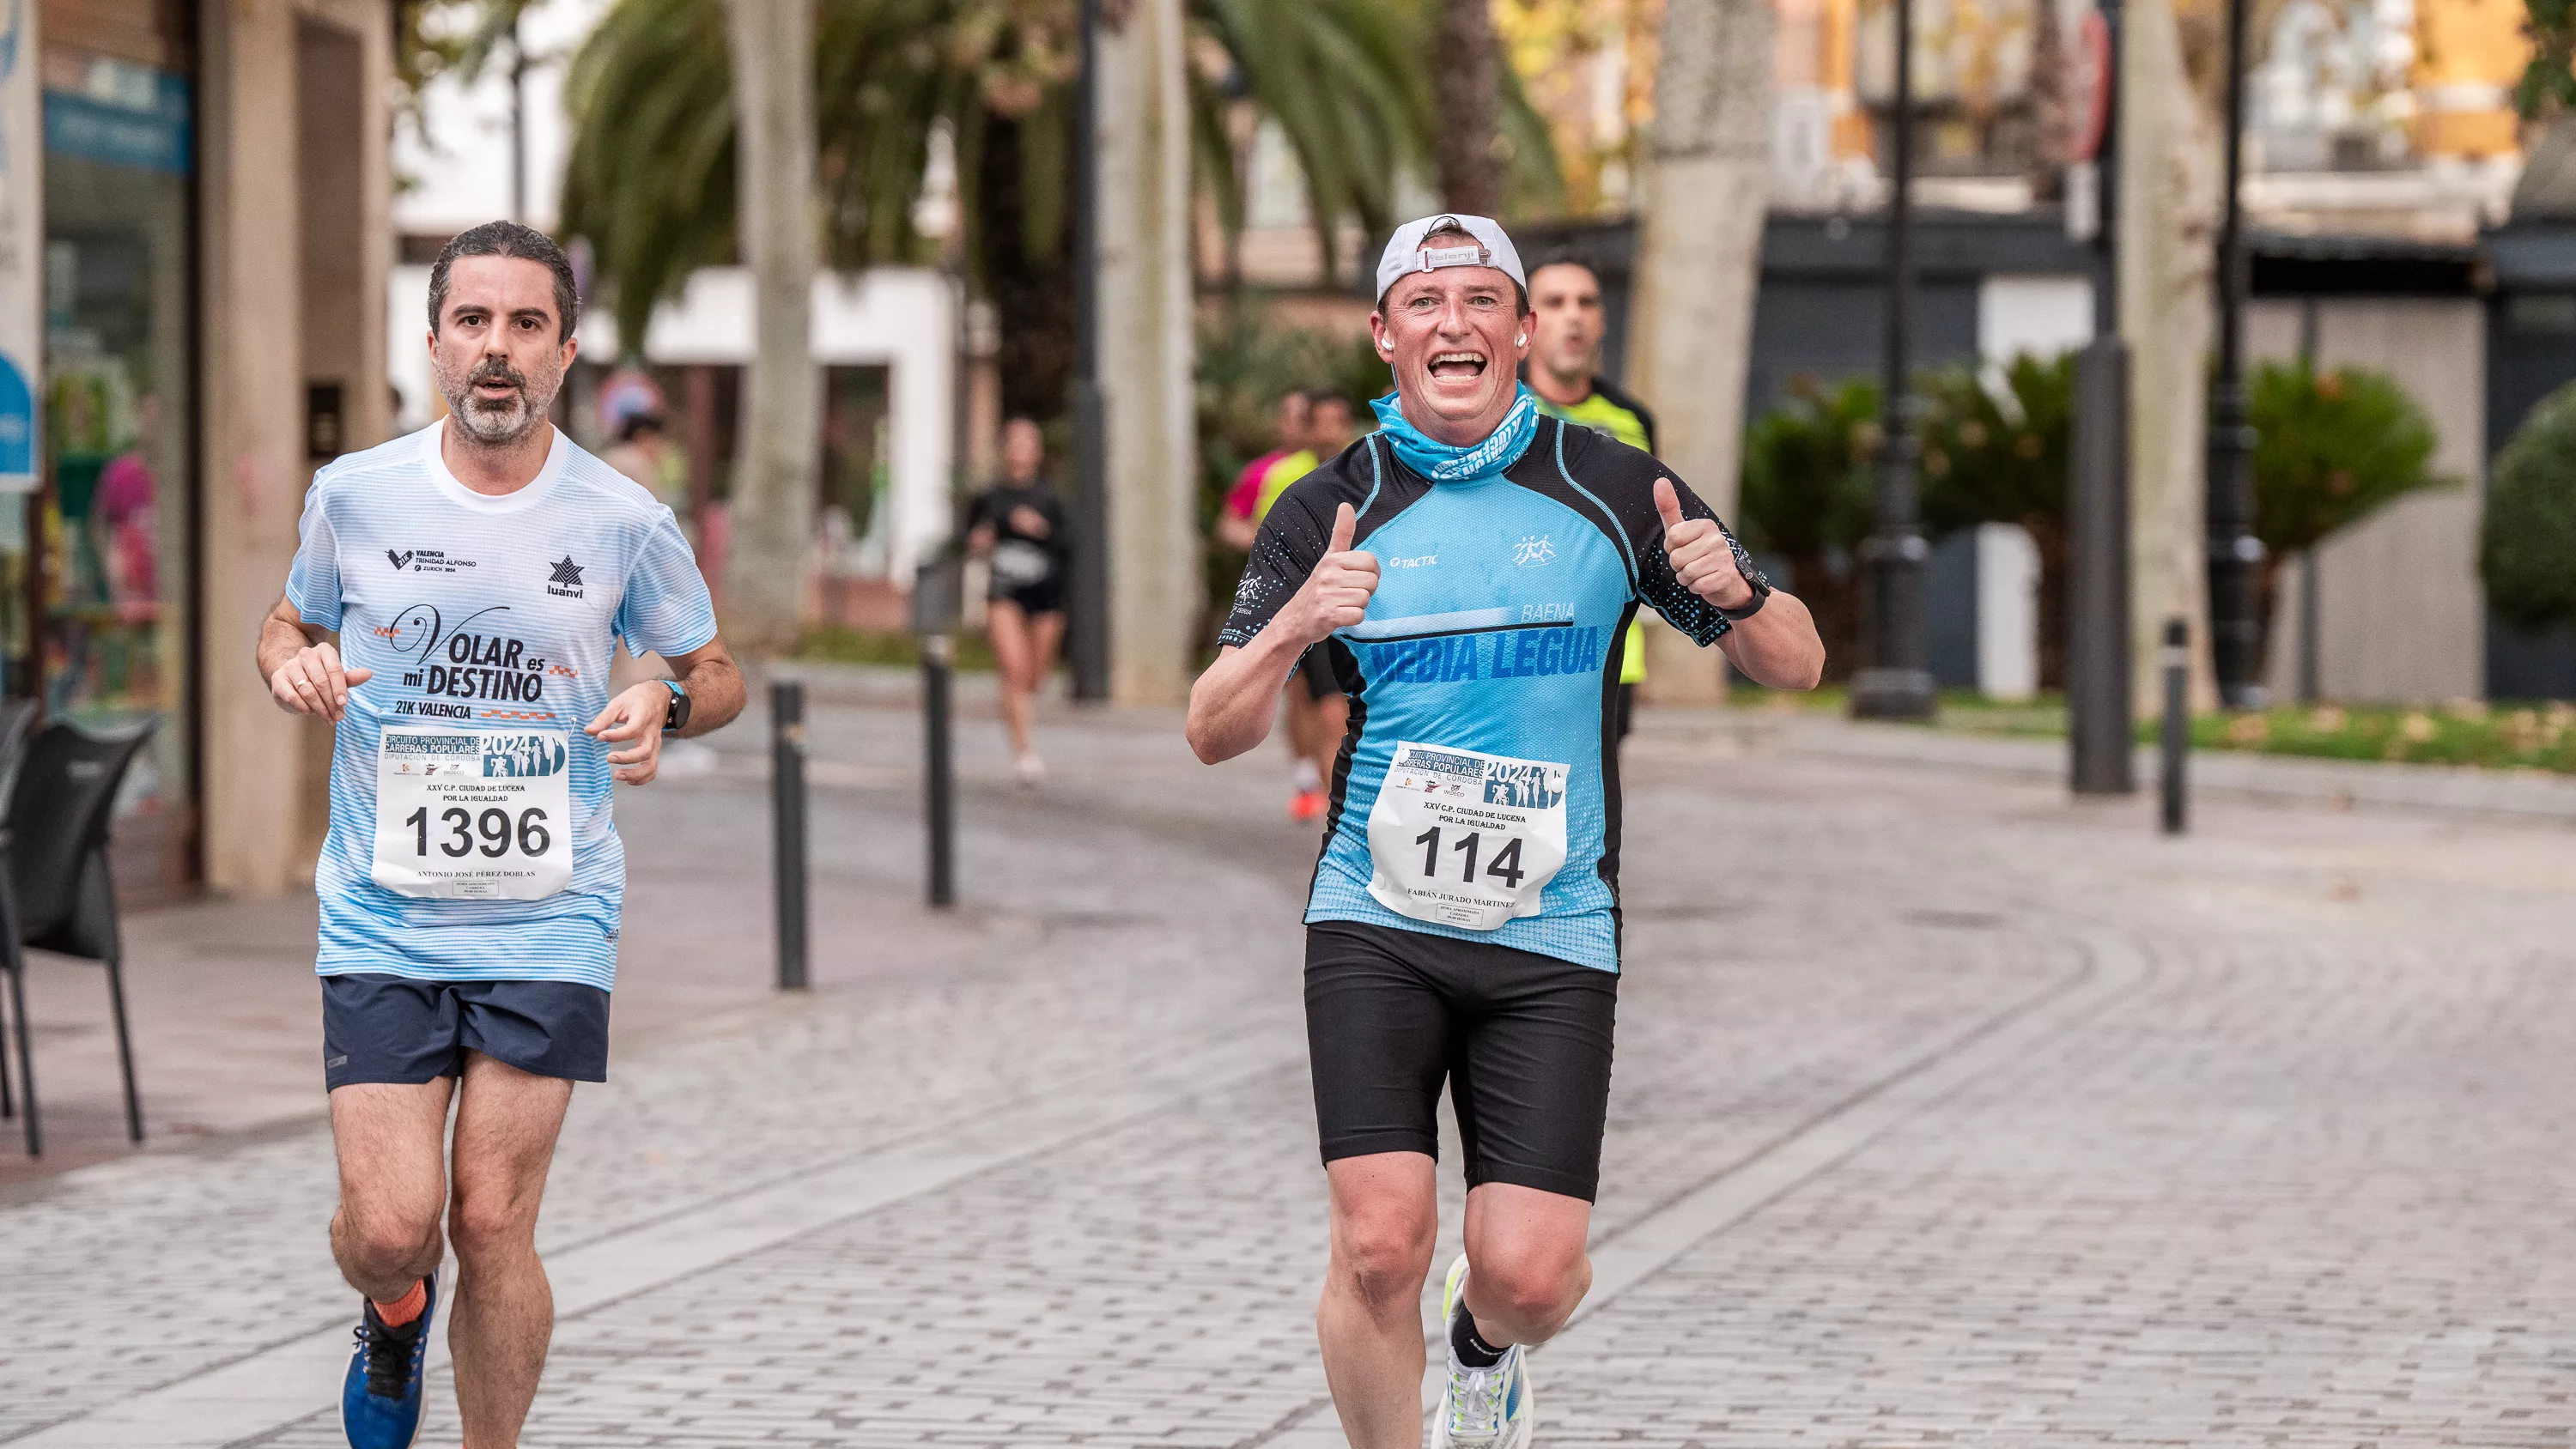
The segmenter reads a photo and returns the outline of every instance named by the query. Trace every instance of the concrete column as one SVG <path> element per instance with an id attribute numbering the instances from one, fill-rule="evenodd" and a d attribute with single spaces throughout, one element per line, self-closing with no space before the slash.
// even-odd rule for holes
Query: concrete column
<path id="1" fill-rule="evenodd" d="M 1098 206 L 1100 341 L 1108 503 L 1112 699 L 1120 703 L 1175 704 L 1186 698 L 1201 607 L 1193 382 L 1193 283 L 1189 198 L 1190 141 L 1180 0 L 1137 0 L 1120 24 L 1104 25 L 1099 44 Z"/>
<path id="2" fill-rule="evenodd" d="M 239 896 L 278 893 L 311 864 L 301 859 L 304 729 L 272 704 L 252 662 L 261 621 L 280 595 L 293 550 L 305 481 L 300 196 L 297 173 L 297 13 L 290 0 L 201 0 L 201 186 L 202 610 L 200 618 L 205 872 L 210 888 Z"/>

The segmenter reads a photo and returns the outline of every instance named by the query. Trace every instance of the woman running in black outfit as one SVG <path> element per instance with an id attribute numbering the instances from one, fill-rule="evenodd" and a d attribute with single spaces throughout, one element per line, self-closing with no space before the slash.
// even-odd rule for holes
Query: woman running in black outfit
<path id="1" fill-rule="evenodd" d="M 976 499 L 969 521 L 969 552 L 988 558 L 991 573 L 986 626 L 1000 669 L 1003 712 L 1014 755 L 1014 777 L 1022 786 L 1031 788 L 1044 778 L 1046 768 L 1032 746 L 1031 725 L 1034 698 L 1052 669 L 1065 625 L 1065 508 L 1056 490 L 1042 475 L 1044 437 L 1036 421 L 1013 417 L 1005 424 L 1002 453 L 1004 477 Z"/>

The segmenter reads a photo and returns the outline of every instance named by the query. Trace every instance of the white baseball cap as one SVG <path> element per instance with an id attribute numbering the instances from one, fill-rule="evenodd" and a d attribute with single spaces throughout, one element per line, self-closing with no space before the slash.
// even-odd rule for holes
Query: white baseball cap
<path id="1" fill-rule="evenodd" d="M 1376 296 L 1381 301 L 1396 281 L 1407 274 L 1454 266 L 1485 266 L 1502 270 L 1526 290 L 1526 277 L 1517 250 L 1498 222 L 1486 217 L 1444 213 L 1406 223 L 1393 234 L 1377 267 Z M 1441 231 L 1461 232 L 1475 239 L 1476 245 L 1424 248 L 1424 238 Z"/>

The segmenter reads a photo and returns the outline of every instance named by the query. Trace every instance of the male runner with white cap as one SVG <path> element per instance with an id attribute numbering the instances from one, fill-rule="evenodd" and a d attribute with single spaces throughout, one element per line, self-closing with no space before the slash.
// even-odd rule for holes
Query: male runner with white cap
<path id="1" fill-rule="evenodd" d="M 1417 1449 L 1423 1352 L 1418 1306 L 1437 1231 L 1436 1101 L 1445 1078 L 1460 1122 L 1468 1184 L 1464 1245 L 1444 1290 L 1449 1365 L 1434 1445 L 1526 1446 L 1533 1418 L 1525 1351 L 1557 1332 L 1588 1289 L 1587 1232 L 1605 1121 L 1618 964 L 1618 772 L 1608 741 L 1623 636 L 1641 603 L 1763 684 L 1811 688 L 1824 653 L 1806 608 L 1766 584 L 1707 508 L 1640 450 L 1541 414 L 1515 371 L 1528 352 L 1526 280 L 1512 242 L 1491 219 L 1443 214 L 1399 228 L 1380 261 L 1372 332 L 1396 379 L 1395 397 L 1374 404 L 1384 427 L 1292 485 L 1264 520 L 1213 663 L 1193 689 L 1187 735 L 1201 759 L 1216 763 L 1259 745 L 1281 684 L 1309 648 L 1322 647 L 1353 704 L 1307 913 L 1306 998 L 1315 1095 L 1332 1202 L 1332 1257 L 1317 1319 L 1326 1368 L 1345 1433 L 1355 1449 Z"/>

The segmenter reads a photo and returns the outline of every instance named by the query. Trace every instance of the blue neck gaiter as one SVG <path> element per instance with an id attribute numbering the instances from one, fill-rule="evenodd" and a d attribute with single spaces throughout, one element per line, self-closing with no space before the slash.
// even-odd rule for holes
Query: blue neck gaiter
<path id="1" fill-rule="evenodd" d="M 1490 435 L 1474 445 L 1459 447 L 1437 442 L 1407 421 L 1394 395 L 1373 400 L 1371 405 L 1396 456 L 1415 472 L 1436 483 L 1473 481 L 1501 473 L 1524 455 L 1536 431 L 1538 414 L 1533 395 L 1525 384 L 1518 386 L 1514 404 Z"/>

